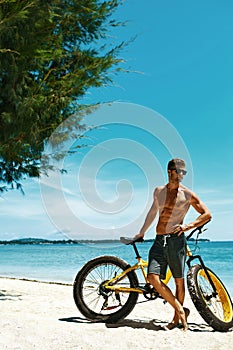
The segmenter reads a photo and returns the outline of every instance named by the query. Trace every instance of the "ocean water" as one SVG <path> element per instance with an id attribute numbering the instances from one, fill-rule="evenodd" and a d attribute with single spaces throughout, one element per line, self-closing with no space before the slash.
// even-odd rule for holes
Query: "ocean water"
<path id="1" fill-rule="evenodd" d="M 135 254 L 131 246 L 126 246 L 120 243 L 115 243 L 84 244 L 43 244 L 25 245 L 21 244 L 9 245 L 0 245 L 0 276 L 22 278 L 44 281 L 67 283 L 72 284 L 78 271 L 86 262 L 95 257 L 103 255 L 113 255 L 121 258 L 131 264 L 136 263 Z M 189 245 L 193 253 L 201 255 L 206 265 L 217 274 L 226 287 L 231 296 L 233 296 L 233 241 L 225 242 L 199 242 L 197 247 L 192 241 Z M 146 242 L 137 245 L 141 256 L 146 261 L 151 242 Z"/>

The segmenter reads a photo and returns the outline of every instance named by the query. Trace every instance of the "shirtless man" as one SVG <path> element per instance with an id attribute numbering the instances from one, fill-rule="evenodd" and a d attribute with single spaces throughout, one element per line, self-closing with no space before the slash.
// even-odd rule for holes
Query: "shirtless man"
<path id="1" fill-rule="evenodd" d="M 153 199 L 153 203 L 147 215 L 144 223 L 140 231 L 134 238 L 143 237 L 159 212 L 159 217 L 156 229 L 156 238 L 149 252 L 148 277 L 148 281 L 169 304 L 173 307 L 175 311 L 173 319 L 165 328 L 167 330 L 173 329 L 179 325 L 180 320 L 184 330 L 188 330 L 187 318 L 189 314 L 189 310 L 183 307 L 185 294 L 184 275 L 184 269 L 186 257 L 186 241 L 184 232 L 204 224 L 211 219 L 211 215 L 208 209 L 200 200 L 196 194 L 181 184 L 182 179 L 187 172 L 185 169 L 185 162 L 180 159 L 172 159 L 168 164 L 168 183 L 155 189 Z M 163 282 L 168 264 L 170 268 L 175 281 L 176 289 L 175 296 L 171 291 Z M 191 205 L 200 215 L 192 222 L 188 224 L 183 224 L 184 217 Z"/>

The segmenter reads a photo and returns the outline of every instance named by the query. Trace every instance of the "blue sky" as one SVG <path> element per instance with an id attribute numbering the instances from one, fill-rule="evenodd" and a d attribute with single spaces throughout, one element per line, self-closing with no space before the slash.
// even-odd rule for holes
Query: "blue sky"
<path id="1" fill-rule="evenodd" d="M 10 239 L 19 237 L 72 238 L 112 238 L 137 233 L 144 220 L 145 214 L 151 203 L 153 188 L 166 182 L 166 165 L 171 156 L 183 156 L 187 162 L 188 175 L 183 184 L 191 187 L 207 205 L 213 214 L 213 219 L 205 236 L 215 240 L 232 240 L 233 212 L 233 185 L 232 181 L 233 165 L 232 117 L 233 113 L 233 45 L 232 41 L 233 25 L 232 19 L 233 3 L 229 1 L 187 1 L 127 0 L 118 10 L 114 17 L 128 21 L 125 27 L 116 31 L 110 39 L 114 44 L 138 36 L 119 55 L 125 59 L 125 68 L 130 67 L 131 73 L 117 75 L 114 79 L 115 85 L 89 91 L 85 99 L 88 103 L 96 102 L 117 101 L 111 106 L 106 106 L 87 117 L 86 121 L 93 125 L 100 125 L 99 129 L 86 134 L 88 146 L 73 157 L 66 157 L 64 163 L 69 173 L 61 178 L 56 174 L 51 174 L 49 178 L 41 179 L 41 183 L 32 179 L 24 184 L 25 197 L 18 192 L 8 192 L 1 197 L 1 222 L 0 239 Z M 186 223 L 196 217 L 196 213 L 191 210 Z M 148 239 L 154 236 L 154 228 L 148 232 Z"/>

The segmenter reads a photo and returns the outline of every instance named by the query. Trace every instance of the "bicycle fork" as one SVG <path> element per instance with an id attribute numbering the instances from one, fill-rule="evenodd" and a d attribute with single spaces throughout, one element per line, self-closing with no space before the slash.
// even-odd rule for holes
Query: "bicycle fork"
<path id="1" fill-rule="evenodd" d="M 213 293 L 211 297 L 213 296 L 216 297 L 218 293 L 217 292 L 216 288 L 208 271 L 208 270 L 205 265 L 203 260 L 200 255 L 195 255 L 193 256 L 189 256 L 189 257 L 186 263 L 187 263 L 188 267 L 191 268 L 191 261 L 195 260 L 193 259 L 198 259 L 200 263 L 201 266 L 205 272 L 205 273 L 210 284 L 213 289 Z"/>

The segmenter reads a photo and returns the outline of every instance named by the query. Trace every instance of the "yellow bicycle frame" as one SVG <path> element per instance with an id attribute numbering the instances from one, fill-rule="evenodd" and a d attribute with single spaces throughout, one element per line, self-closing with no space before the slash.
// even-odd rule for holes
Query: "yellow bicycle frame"
<path id="1" fill-rule="evenodd" d="M 145 282 L 145 284 L 148 283 L 147 278 L 146 269 L 144 268 L 148 266 L 148 262 L 144 260 L 140 257 L 137 257 L 138 263 L 134 264 L 136 265 L 131 266 L 113 278 L 109 280 L 103 285 L 106 289 L 111 290 L 117 292 L 121 292 L 125 293 L 136 292 L 140 294 L 143 294 L 144 290 L 143 289 L 139 287 L 135 288 L 131 287 L 125 287 L 117 285 L 117 283 L 118 283 L 128 276 L 126 275 L 132 271 L 135 271 L 140 269 L 144 278 Z M 170 268 L 168 268 L 166 275 L 166 279 L 162 280 L 164 284 L 168 284 L 172 276 L 172 274 Z M 186 255 L 188 256 L 192 256 L 192 253 L 189 247 L 187 245 L 187 251 Z"/>
<path id="2" fill-rule="evenodd" d="M 143 292 L 143 290 L 139 288 L 125 287 L 119 286 L 115 284 L 118 283 L 124 279 L 127 275 L 129 272 L 139 270 L 137 269 L 141 269 L 143 276 L 145 280 L 145 283 L 147 283 L 147 278 L 145 268 L 146 267 L 148 266 L 148 262 L 144 260 L 141 258 L 136 258 L 138 259 L 138 263 L 132 266 L 131 266 L 110 280 L 107 281 L 104 285 L 105 288 L 109 290 L 127 293 L 134 292 L 136 292 L 142 294 Z"/>

